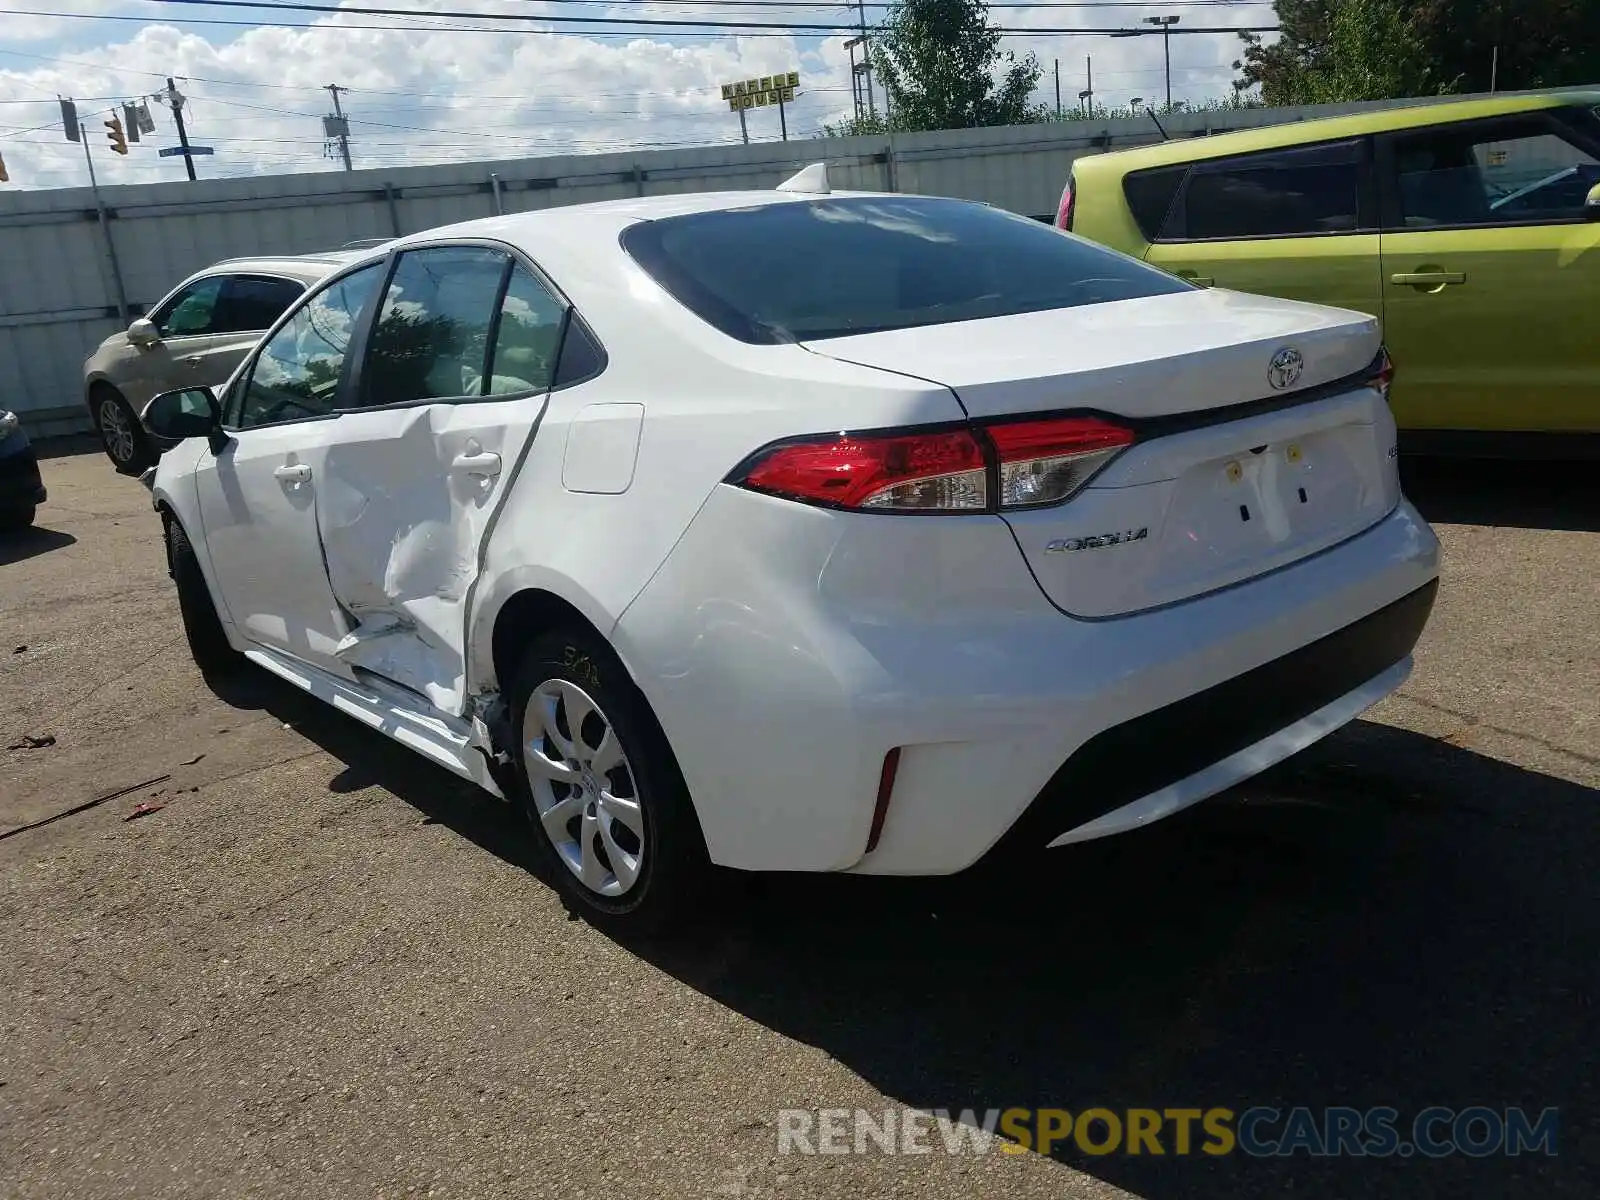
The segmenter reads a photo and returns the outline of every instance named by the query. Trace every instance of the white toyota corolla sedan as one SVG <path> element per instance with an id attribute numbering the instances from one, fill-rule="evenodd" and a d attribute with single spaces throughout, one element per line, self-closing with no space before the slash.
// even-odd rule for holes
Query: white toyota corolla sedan
<path id="1" fill-rule="evenodd" d="M 183 440 L 151 480 L 192 651 L 208 672 L 249 660 L 441 765 L 523 806 L 576 906 L 599 920 L 652 925 L 682 912 L 709 868 L 915 874 L 959 872 L 989 855 L 1057 846 L 1143 826 L 1247 778 L 1344 724 L 1404 681 L 1437 588 L 1437 540 L 1401 494 L 1379 328 L 1370 316 L 1198 287 L 1078 238 L 983 205 L 941 198 L 831 192 L 815 167 L 776 191 L 649 197 L 479 220 L 398 240 L 340 269 L 288 311 L 222 390 L 166 393 L 144 415 L 154 433 Z"/>

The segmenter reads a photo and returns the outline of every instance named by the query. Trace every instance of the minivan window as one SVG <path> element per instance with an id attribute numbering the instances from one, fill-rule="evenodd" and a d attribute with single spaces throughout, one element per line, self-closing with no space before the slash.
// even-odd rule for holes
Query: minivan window
<path id="1" fill-rule="evenodd" d="M 1181 223 L 1164 235 L 1181 240 L 1229 240 L 1351 232 L 1359 227 L 1361 180 L 1360 142 L 1347 142 L 1198 162 L 1190 174 L 1176 217 Z"/>
<path id="2" fill-rule="evenodd" d="M 1584 220 L 1584 198 L 1600 179 L 1600 159 L 1556 132 L 1538 117 L 1510 122 L 1437 128 L 1394 138 L 1394 157 L 1400 224 L 1407 229 L 1475 225 L 1497 225 Z"/>
<path id="3" fill-rule="evenodd" d="M 1153 169 L 1131 173 L 1124 180 L 1124 191 L 1130 211 L 1146 240 L 1154 241 L 1159 238 L 1178 191 L 1189 169 L 1188 164 L 1178 166 Z"/>
<path id="4" fill-rule="evenodd" d="M 1156 269 L 1033 220 L 979 204 L 956 200 L 886 195 L 767 203 L 637 223 L 623 233 L 622 246 L 658 283 L 705 322 L 749 344 L 813 340 L 1087 305 L 1186 291 L 1190 286 Z"/>

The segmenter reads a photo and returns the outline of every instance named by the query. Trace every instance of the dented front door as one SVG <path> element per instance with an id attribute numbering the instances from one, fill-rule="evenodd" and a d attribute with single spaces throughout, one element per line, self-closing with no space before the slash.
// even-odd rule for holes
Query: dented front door
<path id="1" fill-rule="evenodd" d="M 543 412 L 559 352 L 567 306 L 535 274 L 498 247 L 432 246 L 401 254 L 378 311 L 356 386 L 356 407 L 341 413 L 318 470 L 317 519 L 332 589 L 353 627 L 335 651 L 342 662 L 417 692 L 441 711 L 461 713 L 466 698 L 464 629 L 484 542 Z"/>

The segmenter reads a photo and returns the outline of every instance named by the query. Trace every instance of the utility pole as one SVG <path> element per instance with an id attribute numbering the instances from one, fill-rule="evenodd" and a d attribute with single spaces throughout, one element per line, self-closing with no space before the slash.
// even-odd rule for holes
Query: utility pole
<path id="1" fill-rule="evenodd" d="M 110 231 L 106 210 L 100 195 L 88 139 L 81 121 L 77 131 L 83 146 L 98 221 L 108 252 L 116 295 L 119 316 L 124 325 L 128 324 L 129 312 L 119 264 L 114 243 Z"/>
<path id="2" fill-rule="evenodd" d="M 1498 62 L 1498 45 L 1496 44 L 1493 49 L 1491 68 L 1490 92 L 1494 94 L 1497 90 Z"/>
<path id="3" fill-rule="evenodd" d="M 872 80 L 872 66 L 870 56 L 870 44 L 867 39 L 867 28 L 865 12 L 865 0 L 857 0 L 858 7 L 860 34 L 862 41 L 864 60 L 862 69 L 866 82 L 868 114 L 875 117 L 875 101 Z"/>
<path id="4" fill-rule="evenodd" d="M 1085 97 L 1087 101 L 1089 118 L 1093 119 L 1094 111 L 1092 77 L 1092 56 L 1086 56 L 1086 88 Z"/>
<path id="5" fill-rule="evenodd" d="M 1056 115 L 1058 120 L 1062 119 L 1062 106 L 1060 76 L 1060 65 L 1059 58 L 1054 59 L 1054 75 L 1056 110 Z"/>
<path id="6" fill-rule="evenodd" d="M 337 138 L 345 171 L 353 171 L 349 147 L 348 121 L 343 114 L 340 99 L 340 93 L 349 90 L 336 84 L 330 84 L 325 86 L 332 96 L 335 111 L 331 120 L 325 118 L 325 133 Z"/>
<path id="7" fill-rule="evenodd" d="M 174 115 L 176 129 L 189 180 L 196 181 L 197 177 L 182 112 L 185 99 L 178 91 L 172 77 L 167 77 L 167 98 Z"/>

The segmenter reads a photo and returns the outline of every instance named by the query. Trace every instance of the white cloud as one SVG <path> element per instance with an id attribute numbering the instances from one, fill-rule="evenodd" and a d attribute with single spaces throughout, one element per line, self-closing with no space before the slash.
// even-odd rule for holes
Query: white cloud
<path id="1" fill-rule="evenodd" d="M 790 136 L 806 136 L 851 108 L 844 37 L 732 36 L 712 30 L 694 39 L 657 32 L 631 37 L 531 33 L 524 21 L 477 34 L 425 28 L 430 23 L 352 14 L 320 19 L 309 29 L 94 22 L 11 16 L 0 27 L 0 144 L 15 187 L 70 186 L 85 183 L 82 149 L 62 140 L 53 95 L 78 96 L 103 184 L 182 179 L 181 160 L 156 158 L 155 147 L 177 143 L 169 112 L 152 105 L 159 129 L 124 159 L 105 151 L 103 111 L 117 100 L 163 89 L 168 73 L 180 78 L 192 141 L 217 149 L 199 168 L 207 176 L 337 169 L 324 150 L 320 118 L 332 108 L 325 84 L 343 84 L 357 168 L 737 141 L 739 121 L 717 94 L 719 83 L 784 70 L 802 71 L 802 94 L 788 112 Z M 1053 101 L 1052 60 L 1061 57 L 1065 102 L 1075 101 L 1087 53 L 1094 55 L 1097 99 L 1124 104 L 1131 94 L 1159 97 L 1162 75 L 1160 38 L 1116 40 L 1050 36 L 1010 39 L 1008 48 L 1037 53 L 1045 67 L 1040 100 Z M 1238 47 L 1233 37 L 1174 37 L 1174 96 L 1195 98 L 1225 94 Z M 1026 28 L 1136 24 L 1150 9 L 996 9 L 995 23 Z M 616 16 L 624 10 L 508 0 L 424 0 L 418 8 Z M 1271 16 L 1270 6 L 1198 7 L 1172 5 L 1188 24 L 1236 24 Z M 729 8 L 630 4 L 625 15 L 728 19 Z M 843 9 L 762 8 L 750 20 L 833 22 Z M 68 0 L 51 11 L 91 10 L 100 15 L 146 7 L 117 0 Z M 752 139 L 777 138 L 777 112 L 765 108 L 748 114 Z M 284 13 L 284 20 L 311 24 L 311 14 Z M 241 10 L 193 10 L 230 19 Z M 37 0 L 3 0 L 9 8 L 31 7 Z"/>

